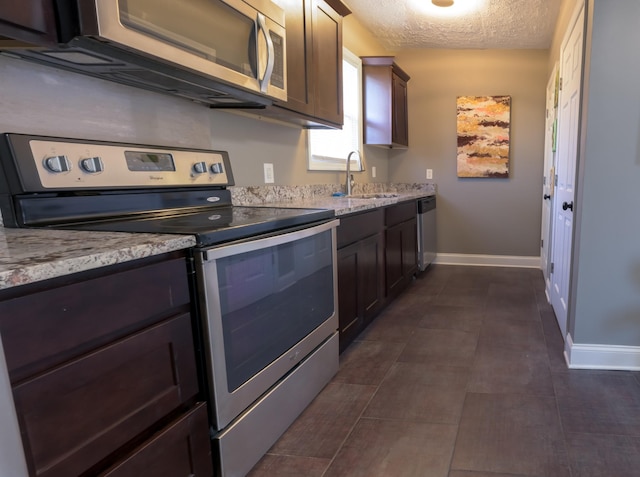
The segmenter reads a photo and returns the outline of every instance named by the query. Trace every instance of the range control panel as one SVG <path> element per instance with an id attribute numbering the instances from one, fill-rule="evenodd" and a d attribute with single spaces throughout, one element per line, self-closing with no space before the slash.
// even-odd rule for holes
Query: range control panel
<path id="1" fill-rule="evenodd" d="M 227 152 L 190 149 L 172 149 L 161 147 L 93 142 L 84 143 L 71 140 L 32 137 L 28 138 L 18 136 L 14 138 L 18 146 L 13 149 L 22 152 L 19 157 L 15 157 L 21 179 L 29 191 L 64 189 L 95 189 L 173 187 L 192 186 L 223 186 L 234 185 Z M 28 149 L 30 158 L 23 157 Z"/>

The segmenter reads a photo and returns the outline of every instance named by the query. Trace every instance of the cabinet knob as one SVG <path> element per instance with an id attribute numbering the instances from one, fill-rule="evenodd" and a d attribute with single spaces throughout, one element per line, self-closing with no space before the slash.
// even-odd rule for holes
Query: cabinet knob
<path id="1" fill-rule="evenodd" d="M 573 201 L 569 202 L 571 203 L 563 202 L 562 207 L 562 209 L 566 211 L 567 210 L 569 209 L 573 211 Z"/>
<path id="2" fill-rule="evenodd" d="M 544 200 L 548 200 L 552 197 L 548 194 L 544 194 L 543 197 Z"/>

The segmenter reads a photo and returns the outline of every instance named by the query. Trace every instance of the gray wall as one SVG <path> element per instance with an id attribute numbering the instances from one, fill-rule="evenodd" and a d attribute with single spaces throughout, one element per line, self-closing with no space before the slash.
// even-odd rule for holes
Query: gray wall
<path id="1" fill-rule="evenodd" d="M 364 146 L 368 171 L 356 174 L 357 182 L 425 182 L 425 167 L 432 167 L 439 194 L 439 252 L 446 253 L 533 256 L 539 255 L 540 206 L 547 51 L 469 51 L 423 50 L 398 53 L 398 62 L 412 77 L 409 86 L 410 137 L 411 147 L 408 151 L 395 151 Z M 0 131 L 7 131 L 193 147 L 226 149 L 231 153 L 237 185 L 258 185 L 263 183 L 263 162 L 273 162 L 277 184 L 314 184 L 343 182 L 342 174 L 306 171 L 306 135 L 301 129 L 271 122 L 208 109 L 181 99 L 173 98 L 0 56 Z M 455 177 L 455 97 L 460 94 L 510 94 L 512 98 L 512 131 L 511 178 L 504 180 L 460 180 Z M 376 45 L 375 38 L 351 15 L 345 19 L 345 45 L 358 55 L 389 54 Z M 377 166 L 377 179 L 371 178 L 371 166 Z"/>
<path id="2" fill-rule="evenodd" d="M 540 240 L 544 129 L 548 50 L 408 50 L 399 53 L 396 61 L 411 77 L 408 88 L 409 102 L 409 150 L 390 153 L 390 179 L 394 182 L 424 180 L 426 169 L 432 168 L 438 188 L 438 253 L 449 253 L 527 256 L 539 256 Z M 456 97 L 460 95 L 508 95 L 512 96 L 510 174 L 509 179 L 459 179 L 456 175 Z"/>
<path id="3" fill-rule="evenodd" d="M 274 163 L 275 183 L 281 185 L 319 184 L 344 182 L 343 174 L 327 172 L 307 171 L 306 133 L 300 128 L 257 117 L 213 110 L 187 101 L 29 63 L 0 55 L 0 132 L 14 132 L 94 139 L 135 142 L 162 145 L 221 149 L 230 151 L 236 183 L 243 186 L 263 184 L 263 162 Z M 344 20 L 344 45 L 358 55 L 388 54 L 374 37 L 351 15 Z M 365 147 L 364 154 L 368 170 L 355 173 L 356 182 L 388 182 L 388 150 Z M 377 178 L 371 178 L 371 166 L 376 166 Z"/>
<path id="4" fill-rule="evenodd" d="M 586 121 L 581 134 L 584 146 L 578 164 L 580 179 L 578 194 L 579 201 L 576 220 L 573 280 L 575 292 L 569 327 L 574 342 L 640 346 L 640 65 L 640 56 L 637 49 L 640 44 L 640 3 L 636 0 L 592 0 L 589 4 L 590 20 L 592 25 L 591 50 L 586 73 L 586 96 L 583 104 L 586 109 Z"/>

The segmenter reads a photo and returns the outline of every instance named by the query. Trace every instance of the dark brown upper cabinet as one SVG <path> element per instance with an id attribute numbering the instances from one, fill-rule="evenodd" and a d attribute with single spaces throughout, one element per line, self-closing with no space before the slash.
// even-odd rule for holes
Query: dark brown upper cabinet
<path id="1" fill-rule="evenodd" d="M 287 86 L 288 98 L 286 102 L 276 102 L 276 108 L 269 115 L 308 127 L 341 127 L 343 122 L 342 71 L 342 18 L 352 12 L 341 1 L 337 0 L 278 0 L 275 2 L 285 10 L 287 39 Z"/>
<path id="2" fill-rule="evenodd" d="M 364 128 L 364 144 L 393 148 L 405 148 L 409 145 L 408 132 L 407 84 L 410 78 L 394 61 L 394 57 L 362 57 L 363 65 L 363 95 L 365 123 Z"/>
<path id="3" fill-rule="evenodd" d="M 55 16 L 54 0 L 25 0 L 10 2 L 0 2 L 0 43 L 7 45 L 14 43 L 17 45 L 27 43 L 27 44 L 48 46 L 53 45 L 57 42 L 57 30 Z"/>

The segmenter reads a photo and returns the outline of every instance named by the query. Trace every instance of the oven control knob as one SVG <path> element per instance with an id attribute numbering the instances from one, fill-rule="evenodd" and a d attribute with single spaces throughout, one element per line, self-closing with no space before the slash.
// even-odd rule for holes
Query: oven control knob
<path id="1" fill-rule="evenodd" d="M 71 169 L 71 164 L 65 155 L 58 155 L 45 158 L 43 162 L 44 165 L 47 170 L 54 173 L 60 173 L 69 172 Z"/>
<path id="2" fill-rule="evenodd" d="M 215 174 L 219 174 L 223 173 L 223 167 L 222 163 L 215 163 L 211 165 L 211 172 Z"/>
<path id="3" fill-rule="evenodd" d="M 101 158 L 97 156 L 94 157 L 86 158 L 80 160 L 80 166 L 85 172 L 90 173 L 98 173 L 103 171 L 104 167 Z"/>
<path id="4" fill-rule="evenodd" d="M 206 173 L 207 171 L 207 166 L 205 162 L 198 162 L 193 165 L 193 171 L 198 174 Z"/>

